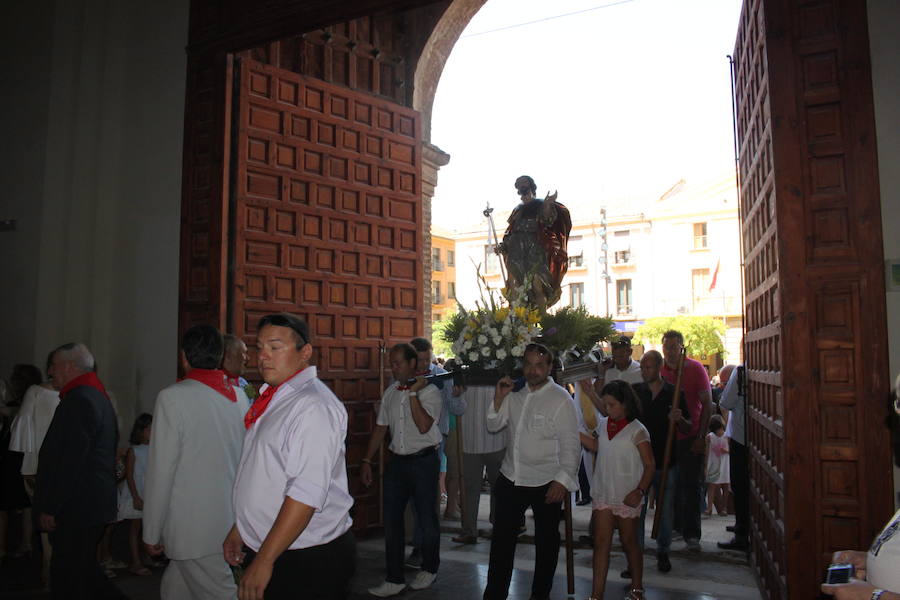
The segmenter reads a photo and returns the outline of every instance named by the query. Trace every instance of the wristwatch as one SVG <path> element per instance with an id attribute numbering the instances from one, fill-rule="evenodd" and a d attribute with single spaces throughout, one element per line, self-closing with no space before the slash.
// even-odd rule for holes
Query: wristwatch
<path id="1" fill-rule="evenodd" d="M 872 593 L 870 600 L 879 600 L 884 593 L 885 593 L 885 589 L 875 589 Z"/>

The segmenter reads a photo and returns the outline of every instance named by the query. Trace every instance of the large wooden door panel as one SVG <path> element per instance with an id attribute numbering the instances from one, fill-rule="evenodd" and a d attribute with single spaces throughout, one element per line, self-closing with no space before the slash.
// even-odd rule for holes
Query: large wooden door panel
<path id="1" fill-rule="evenodd" d="M 374 405 L 379 397 L 379 345 L 408 340 L 422 331 L 422 252 L 419 123 L 415 110 L 247 59 L 240 60 L 233 188 L 233 283 L 229 304 L 231 329 L 252 345 L 260 315 L 286 310 L 304 318 L 310 325 L 319 375 L 344 402 L 350 415 L 348 462 L 357 526 L 366 527 L 380 522 L 376 490 L 366 490 L 358 484 L 357 467 L 374 425 Z"/>

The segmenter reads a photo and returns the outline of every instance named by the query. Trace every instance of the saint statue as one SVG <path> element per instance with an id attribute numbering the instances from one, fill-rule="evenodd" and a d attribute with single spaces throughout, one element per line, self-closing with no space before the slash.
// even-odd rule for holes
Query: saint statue
<path id="1" fill-rule="evenodd" d="M 561 282 L 568 268 L 567 243 L 571 227 L 571 219 L 568 210 L 556 201 L 557 193 L 549 194 L 542 200 L 535 197 L 537 189 L 534 180 L 526 175 L 518 178 L 514 184 L 522 201 L 513 211 L 508 220 L 508 227 L 497 249 L 503 257 L 507 272 L 506 279 L 507 293 L 522 285 L 531 275 L 531 286 L 526 292 L 529 304 L 545 311 L 559 300 L 561 295 Z"/>

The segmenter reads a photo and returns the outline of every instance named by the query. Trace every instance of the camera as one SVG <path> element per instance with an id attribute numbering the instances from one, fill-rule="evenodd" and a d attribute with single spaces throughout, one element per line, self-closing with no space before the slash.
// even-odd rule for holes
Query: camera
<path id="1" fill-rule="evenodd" d="M 854 565 L 843 563 L 830 564 L 827 570 L 825 581 L 826 584 L 847 584 L 855 572 Z"/>

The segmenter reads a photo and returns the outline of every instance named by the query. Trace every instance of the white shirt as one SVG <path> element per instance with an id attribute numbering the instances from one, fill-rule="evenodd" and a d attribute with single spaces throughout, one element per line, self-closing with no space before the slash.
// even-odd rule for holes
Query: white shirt
<path id="1" fill-rule="evenodd" d="M 38 454 L 42 443 L 60 401 L 59 392 L 39 385 L 33 385 L 26 391 L 20 411 L 17 415 L 12 427 L 9 449 L 15 451 L 24 453 L 21 471 L 21 475 L 36 475 L 38 465 Z"/>
<path id="2" fill-rule="evenodd" d="M 630 365 L 623 370 L 618 369 L 615 364 L 606 370 L 605 375 L 604 384 L 618 380 L 622 380 L 632 385 L 643 382 L 640 367 L 640 363 L 632 358 Z"/>
<path id="3" fill-rule="evenodd" d="M 497 431 L 509 425 L 510 439 L 500 470 L 503 475 L 517 486 L 538 487 L 556 480 L 574 493 L 578 488 L 577 475 L 581 449 L 578 433 L 577 416 L 568 392 L 550 379 L 542 387 L 533 392 L 528 385 L 518 391 L 509 393 L 502 403 L 499 411 L 495 411 L 492 403 L 487 415 L 487 428 L 491 431 Z"/>
<path id="4" fill-rule="evenodd" d="M 729 379 L 723 392 L 720 398 L 720 406 L 730 411 L 725 433 L 727 437 L 742 445 L 746 445 L 745 438 L 745 420 L 746 402 L 744 397 L 740 395 L 739 383 L 736 368 Z"/>
<path id="5" fill-rule="evenodd" d="M 866 580 L 873 586 L 896 593 L 900 592 L 900 571 L 897 567 L 900 562 L 900 524 L 900 511 L 897 511 L 881 532 L 875 539 L 868 553 L 866 563 Z"/>
<path id="6" fill-rule="evenodd" d="M 237 528 L 244 543 L 257 552 L 271 529 L 286 496 L 316 510 L 304 531 L 290 544 L 289 549 L 307 548 L 328 543 L 346 532 L 353 524 L 348 512 L 354 502 L 348 491 L 345 457 L 345 441 L 347 433 L 347 412 L 341 401 L 317 378 L 315 366 L 310 366 L 280 385 L 265 411 L 246 433 L 233 494 Z"/>
<path id="7" fill-rule="evenodd" d="M 377 419 L 377 425 L 389 427 L 392 438 L 389 448 L 394 454 L 403 455 L 413 454 L 429 447 L 435 447 L 443 440 L 438 424 L 441 414 L 443 399 L 439 390 L 433 385 L 428 385 L 417 393 L 418 400 L 425 411 L 433 420 L 431 427 L 425 434 L 420 433 L 414 421 L 409 403 L 409 390 L 399 390 L 397 384 L 393 384 L 384 391 Z"/>

